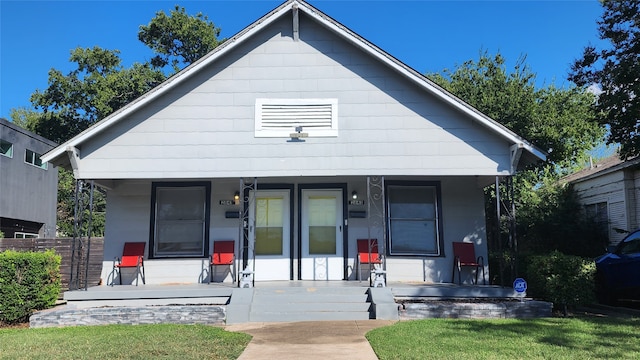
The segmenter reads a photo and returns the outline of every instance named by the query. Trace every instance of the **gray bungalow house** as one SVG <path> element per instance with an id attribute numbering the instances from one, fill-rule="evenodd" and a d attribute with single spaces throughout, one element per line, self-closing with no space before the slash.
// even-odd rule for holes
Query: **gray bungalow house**
<path id="1" fill-rule="evenodd" d="M 103 277 L 110 284 L 113 258 L 122 254 L 124 242 L 145 242 L 146 284 L 209 282 L 209 260 L 215 241 L 232 240 L 235 244 L 235 266 L 217 271 L 213 280 L 230 282 L 241 269 L 252 270 L 253 281 L 347 281 L 358 279 L 357 239 L 377 239 L 387 281 L 450 282 L 452 277 L 452 242 L 473 242 L 476 254 L 487 257 L 483 188 L 531 163 L 546 158 L 543 152 L 304 1 L 288 0 L 241 31 L 207 55 L 140 98 L 43 156 L 43 161 L 72 169 L 77 179 L 92 180 L 108 192 Z M 465 271 L 463 281 L 470 282 L 472 273 Z M 133 281 L 124 273 L 125 284 Z"/>
<path id="2" fill-rule="evenodd" d="M 0 118 L 0 229 L 6 238 L 23 238 L 54 237 L 56 233 L 56 216 L 58 169 L 40 160 L 42 154 L 56 148 L 56 143 L 24 129 L 5 119 Z"/>

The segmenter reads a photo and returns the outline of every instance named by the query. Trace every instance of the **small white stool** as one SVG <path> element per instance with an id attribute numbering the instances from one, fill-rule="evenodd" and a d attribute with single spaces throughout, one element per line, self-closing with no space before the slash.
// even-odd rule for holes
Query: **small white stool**
<path id="1" fill-rule="evenodd" d="M 386 271 L 381 268 L 377 267 L 371 271 L 371 274 L 374 280 L 373 281 L 373 287 L 386 287 L 385 279 L 386 273 Z"/>
<path id="2" fill-rule="evenodd" d="M 252 275 L 253 277 L 253 271 L 248 269 L 245 269 L 240 272 L 241 277 L 240 282 L 240 288 L 252 288 L 253 286 Z"/>

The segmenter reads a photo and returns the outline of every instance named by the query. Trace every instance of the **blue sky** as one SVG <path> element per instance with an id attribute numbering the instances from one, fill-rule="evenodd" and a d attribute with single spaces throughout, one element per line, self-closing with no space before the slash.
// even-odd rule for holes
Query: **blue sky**
<path id="1" fill-rule="evenodd" d="M 437 72 L 477 57 L 483 49 L 492 54 L 500 51 L 511 67 L 520 56 L 526 55 L 526 62 L 537 75 L 537 85 L 542 86 L 553 84 L 560 87 L 570 86 L 566 76 L 572 61 L 580 56 L 585 45 L 600 44 L 595 23 L 603 11 L 597 0 L 547 1 L 483 1 L 437 1 L 433 0 L 395 1 L 347 1 L 309 0 L 309 3 L 421 73 Z M 55 68 L 67 74 L 73 67 L 69 61 L 70 51 L 77 47 L 99 47 L 120 50 L 124 66 L 148 60 L 153 53 L 137 40 L 138 26 L 148 24 L 157 11 L 164 10 L 167 14 L 176 4 L 185 8 L 189 14 L 204 13 L 222 30 L 221 37 L 230 37 L 280 4 L 285 0 L 250 1 L 246 0 L 154 1 L 58 1 L 0 0 L 0 117 L 8 118 L 10 109 L 18 107 L 30 107 L 30 95 L 37 89 L 44 90 L 47 86 L 49 68 Z"/>

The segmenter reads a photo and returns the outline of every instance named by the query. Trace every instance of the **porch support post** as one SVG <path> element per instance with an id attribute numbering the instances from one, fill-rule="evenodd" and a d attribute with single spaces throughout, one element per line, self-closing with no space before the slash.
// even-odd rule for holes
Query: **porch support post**
<path id="1" fill-rule="evenodd" d="M 385 282 L 386 272 L 386 246 L 387 242 L 386 219 L 386 210 L 384 204 L 385 195 L 384 192 L 384 176 L 367 176 L 367 218 L 369 246 L 369 254 L 372 250 L 372 243 L 371 245 L 372 234 L 379 234 L 378 248 L 381 255 L 381 265 L 376 265 L 376 269 L 373 268 L 373 264 L 369 263 L 370 284 L 371 286 L 371 277 L 375 277 L 374 287 L 382 287 L 386 286 Z M 355 270 L 360 271 L 360 269 Z"/>
<path id="2" fill-rule="evenodd" d="M 510 234 L 509 235 L 514 257 L 514 270 L 513 268 L 514 273 L 513 278 L 519 276 L 518 263 L 518 244 L 516 234 L 516 212 L 515 195 L 513 179 L 513 175 L 507 177 L 507 190 L 509 194 L 511 211 L 510 209 L 509 226 L 510 224 L 509 230 Z"/>
<path id="3" fill-rule="evenodd" d="M 256 225 L 251 223 L 250 214 L 251 207 L 255 207 L 255 201 L 253 201 L 250 192 L 257 190 L 257 178 L 253 178 L 253 182 L 247 183 L 241 177 L 240 184 L 241 208 L 239 226 L 239 242 L 240 258 L 242 262 L 242 269 L 239 273 L 238 282 L 238 287 L 253 287 L 255 284 L 255 250 L 253 245 L 249 240 L 249 231 Z M 251 269 L 248 268 L 249 260 L 251 264 Z"/>
<path id="4" fill-rule="evenodd" d="M 496 212 L 496 225 L 495 237 L 494 241 L 497 246 L 498 254 L 498 262 L 500 278 L 500 285 L 505 287 L 505 269 L 503 249 L 502 235 L 501 226 L 501 203 L 500 178 L 499 176 L 496 176 L 495 181 L 495 190 Z"/>
<path id="5" fill-rule="evenodd" d="M 88 273 L 93 214 L 93 204 L 94 182 L 90 181 L 88 184 L 86 180 L 78 179 L 76 182 L 74 198 L 74 232 L 72 241 L 70 273 L 69 280 L 69 290 L 76 290 L 81 288 L 88 289 Z"/>

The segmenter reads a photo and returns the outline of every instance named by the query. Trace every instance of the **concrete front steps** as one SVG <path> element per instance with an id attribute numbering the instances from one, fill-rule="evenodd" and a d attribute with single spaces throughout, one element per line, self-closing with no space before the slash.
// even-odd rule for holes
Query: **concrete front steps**
<path id="1" fill-rule="evenodd" d="M 267 287 L 247 289 L 240 288 L 235 290 L 226 309 L 226 324 L 233 324 L 251 322 L 285 322 L 308 321 L 339 320 L 398 319 L 397 305 L 389 288 L 372 288 L 360 286 L 349 287 Z"/>
<path id="2" fill-rule="evenodd" d="M 368 301 L 368 287 L 355 287 L 333 288 L 324 287 L 288 288 L 282 288 L 255 288 L 249 315 L 249 322 L 280 322 L 303 321 L 336 320 L 366 320 L 371 318 L 371 305 Z"/>

